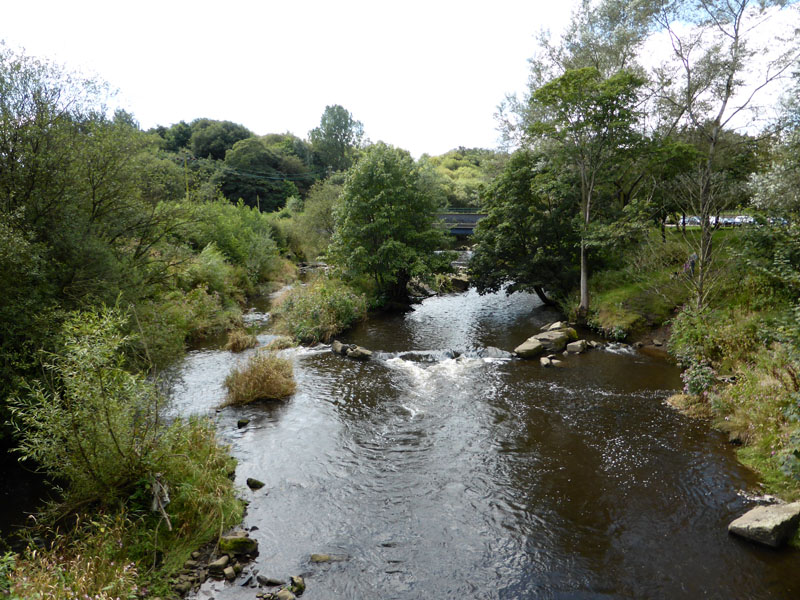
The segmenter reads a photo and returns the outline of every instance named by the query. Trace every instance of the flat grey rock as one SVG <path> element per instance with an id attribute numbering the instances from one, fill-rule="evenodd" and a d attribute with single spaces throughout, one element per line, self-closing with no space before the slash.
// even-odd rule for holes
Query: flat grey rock
<path id="1" fill-rule="evenodd" d="M 800 523 L 800 501 L 794 503 L 755 507 L 731 523 L 728 528 L 729 532 L 753 541 L 774 547 L 780 546 L 793 535 Z"/>

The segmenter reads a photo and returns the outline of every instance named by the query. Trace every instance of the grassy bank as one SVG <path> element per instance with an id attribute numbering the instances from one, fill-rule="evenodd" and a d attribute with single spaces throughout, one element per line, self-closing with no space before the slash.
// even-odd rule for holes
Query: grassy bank
<path id="1" fill-rule="evenodd" d="M 669 231 L 665 242 L 654 232 L 642 247 L 616 268 L 595 273 L 592 282 L 592 308 L 588 323 L 610 338 L 635 340 L 662 326 L 671 331 L 668 343 L 670 353 L 683 369 L 684 390 L 672 402 L 687 414 L 707 418 L 736 445 L 739 459 L 761 476 L 765 491 L 791 501 L 800 498 L 800 352 L 798 348 L 800 317 L 792 287 L 771 272 L 768 260 L 760 267 L 757 229 L 716 231 L 713 292 L 707 306 L 700 313 L 695 309 L 685 267 L 690 251 L 678 230 Z"/>

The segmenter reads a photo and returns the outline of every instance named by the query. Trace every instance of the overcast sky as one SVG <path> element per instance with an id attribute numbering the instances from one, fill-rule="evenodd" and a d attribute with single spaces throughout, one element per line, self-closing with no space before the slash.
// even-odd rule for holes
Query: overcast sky
<path id="1" fill-rule="evenodd" d="M 303 138 L 317 124 L 326 105 L 341 104 L 363 123 L 368 136 L 409 150 L 414 154 L 440 154 L 455 147 L 496 147 L 498 135 L 493 114 L 506 93 L 523 91 L 528 76 L 527 60 L 534 52 L 536 33 L 543 27 L 559 32 L 567 23 L 575 0 L 455 0 L 358 1 L 354 0 L 214 1 L 141 0 L 134 3 L 80 0 L 28 0 L 4 3 L 0 39 L 35 56 L 51 58 L 71 69 L 96 74 L 120 91 L 121 106 L 134 113 L 143 128 L 201 117 L 232 120 L 260 134 L 289 131 Z"/>

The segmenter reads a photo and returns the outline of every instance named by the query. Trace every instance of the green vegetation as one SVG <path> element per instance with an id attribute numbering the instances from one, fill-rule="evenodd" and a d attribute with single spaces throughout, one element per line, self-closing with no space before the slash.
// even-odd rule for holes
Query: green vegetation
<path id="1" fill-rule="evenodd" d="M 477 209 L 481 208 L 481 198 L 484 190 L 501 171 L 508 154 L 480 148 L 468 149 L 462 147 L 448 152 L 440 156 L 421 156 L 420 165 L 423 170 L 429 167 L 432 171 L 431 176 L 444 198 L 444 203 L 449 207 L 471 207 Z"/>
<path id="2" fill-rule="evenodd" d="M 294 393 L 296 386 L 294 381 L 292 364 L 290 360 L 276 355 L 270 352 L 259 352 L 250 358 L 245 366 L 233 369 L 225 381 L 227 396 L 223 406 L 248 404 L 258 400 L 275 400 L 287 398 Z"/>
<path id="3" fill-rule="evenodd" d="M 63 484 L 61 497 L 39 520 L 50 545 L 42 550 L 30 550 L 18 559 L 11 581 L 12 593 L 24 598 L 72 597 L 110 593 L 107 597 L 128 596 L 143 586 L 168 594 L 168 578 L 197 547 L 214 540 L 220 531 L 241 519 L 242 508 L 229 477 L 235 465 L 224 447 L 217 442 L 212 424 L 203 420 L 164 422 L 159 412 L 165 401 L 152 382 L 125 369 L 124 347 L 132 340 L 125 333 L 125 318 L 118 309 L 103 308 L 71 314 L 62 328 L 63 352 L 49 356 L 44 364 L 46 379 L 29 384 L 29 393 L 14 401 L 13 412 L 20 435 L 19 453 Z M 66 528 L 56 527 L 62 517 L 71 514 L 76 522 Z"/>
<path id="4" fill-rule="evenodd" d="M 614 339 L 630 338 L 669 324 L 669 349 L 684 369 L 684 390 L 671 401 L 685 411 L 709 418 L 741 446 L 740 457 L 761 473 L 770 489 L 788 498 L 800 497 L 800 244 L 798 79 L 780 118 L 754 137 L 733 131 L 757 111 L 761 88 L 746 89 L 764 9 L 784 10 L 780 2 L 666 2 L 606 0 L 582 3 L 561 43 L 542 38 L 525 101 L 508 101 L 500 113 L 504 135 L 519 147 L 513 154 L 464 147 L 416 162 L 404 149 L 366 141 L 363 125 L 340 105 L 330 105 L 306 141 L 288 132 L 257 136 L 240 124 L 201 118 L 143 132 L 130 113 L 105 111 L 106 85 L 0 46 L 0 393 L 1 440 L 61 485 L 61 496 L 39 519 L 47 546 L 0 558 L 0 590 L 22 598 L 131 597 L 143 592 L 168 597 L 168 580 L 189 554 L 242 517 L 230 478 L 234 464 L 207 421 L 164 421 L 162 398 L 150 377 L 180 356 L 188 343 L 228 330 L 233 352 L 256 345 L 242 329 L 241 308 L 248 297 L 274 290 L 298 277 L 294 260 L 326 260 L 332 272 L 288 291 L 275 308 L 276 329 L 288 336 L 269 344 L 272 350 L 291 344 L 325 342 L 366 316 L 367 308 L 406 303 L 412 278 L 443 287 L 451 242 L 434 215 L 447 206 L 482 207 L 488 215 L 476 228 L 471 274 L 479 292 L 531 290 Z M 262 351 L 226 379 L 229 405 L 290 396 L 295 388 L 290 360 Z M 655 30 L 671 35 L 674 59 L 649 73 L 638 61 L 645 39 Z M 788 74 L 797 57 L 797 40 L 763 66 L 765 87 Z M 725 232 L 718 219 L 731 211 L 754 216 L 753 225 Z"/>
<path id="5" fill-rule="evenodd" d="M 368 276 L 375 282 L 378 296 L 390 301 L 408 301 L 407 283 L 414 277 L 422 277 L 449 269 L 450 256 L 446 253 L 436 255 L 435 251 L 446 247 L 446 233 L 435 225 L 435 200 L 410 155 L 406 152 L 379 142 L 366 150 L 363 156 L 348 174 L 335 216 L 336 229 L 330 246 L 330 257 L 350 277 Z"/>
<path id="6" fill-rule="evenodd" d="M 367 313 L 367 301 L 365 296 L 356 292 L 346 284 L 334 278 L 320 277 L 315 279 L 306 286 L 293 288 L 285 293 L 277 302 L 273 313 L 277 320 L 276 329 L 300 343 L 312 344 L 320 342 L 328 342 L 336 335 L 354 323 L 365 318 Z"/>

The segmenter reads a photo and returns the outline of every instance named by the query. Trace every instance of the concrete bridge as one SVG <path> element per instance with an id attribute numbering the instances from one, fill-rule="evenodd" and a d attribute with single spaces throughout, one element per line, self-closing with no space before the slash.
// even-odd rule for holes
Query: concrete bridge
<path id="1" fill-rule="evenodd" d="M 443 221 L 448 228 L 451 234 L 458 236 L 469 236 L 473 234 L 475 225 L 487 214 L 477 212 L 474 208 L 456 209 L 452 208 L 444 212 L 438 213 L 438 217 Z"/>

